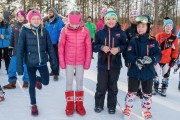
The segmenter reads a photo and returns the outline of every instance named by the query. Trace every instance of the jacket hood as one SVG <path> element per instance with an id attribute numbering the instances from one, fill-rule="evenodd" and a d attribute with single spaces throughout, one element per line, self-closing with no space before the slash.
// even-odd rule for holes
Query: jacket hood
<path id="1" fill-rule="evenodd" d="M 23 24 L 23 28 L 24 27 L 31 30 L 31 29 L 36 30 L 34 29 L 36 28 L 33 29 L 33 28 L 30 23 L 26 23 L 28 24 Z M 42 28 L 44 27 L 40 27 L 43 25 L 40 24 L 39 28 L 43 29 Z"/>
<path id="2" fill-rule="evenodd" d="M 29 23 L 27 23 L 22 26 L 28 29 L 32 29 L 31 26 L 31 24 Z"/>

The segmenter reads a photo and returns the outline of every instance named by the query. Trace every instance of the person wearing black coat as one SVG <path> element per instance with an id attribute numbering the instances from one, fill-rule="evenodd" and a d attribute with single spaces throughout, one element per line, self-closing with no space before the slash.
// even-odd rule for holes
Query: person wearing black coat
<path id="1" fill-rule="evenodd" d="M 16 52 L 17 58 L 17 69 L 18 75 L 22 75 L 23 73 L 23 63 L 24 61 L 27 66 L 27 70 L 29 75 L 29 80 L 30 84 L 29 89 L 31 104 L 32 105 L 31 110 L 32 115 L 38 115 L 38 109 L 36 103 L 36 99 L 35 86 L 39 89 L 43 88 L 42 87 L 42 83 L 44 85 L 48 85 L 49 83 L 49 73 L 47 63 L 49 59 L 51 66 L 53 70 L 56 69 L 57 65 L 57 59 L 50 38 L 48 31 L 40 25 L 41 21 L 41 14 L 36 10 L 32 10 L 27 14 L 28 23 L 23 26 L 21 31 L 20 34 L 17 47 L 17 54 Z M 39 71 L 40 75 L 40 77 L 35 75 L 37 70 Z"/>
<path id="2" fill-rule="evenodd" d="M 99 113 L 100 112 L 104 109 L 104 101 L 106 92 L 108 92 L 107 99 L 107 105 L 109 114 L 114 114 L 116 110 L 117 98 L 118 89 L 117 84 L 117 80 L 118 82 L 121 66 L 122 68 L 121 53 L 122 53 L 126 51 L 127 43 L 127 38 L 125 33 L 121 28 L 120 24 L 118 22 L 117 15 L 115 11 L 111 9 L 107 9 L 109 10 L 105 13 L 105 25 L 103 29 L 98 31 L 95 35 L 95 41 L 93 44 L 93 52 L 98 52 L 98 60 L 97 67 L 98 71 L 97 80 L 97 84 L 95 96 L 95 112 Z"/>
<path id="3" fill-rule="evenodd" d="M 153 117 L 150 111 L 152 101 L 151 96 L 152 98 L 152 92 L 153 78 L 154 78 L 156 74 L 154 66 L 156 64 L 161 60 L 162 55 L 159 46 L 158 42 L 154 39 L 150 37 L 150 34 L 151 24 L 146 16 L 142 15 L 138 16 L 135 20 L 137 21 L 137 28 L 138 34 L 135 38 L 131 40 L 128 46 L 126 55 L 127 57 L 127 61 L 130 63 L 128 67 L 128 74 L 127 72 L 128 78 L 128 92 L 126 96 L 125 101 L 124 117 L 125 119 L 129 119 L 133 105 L 135 97 L 136 97 L 139 86 L 141 83 L 143 96 L 142 101 L 142 108 L 144 115 L 145 119 L 149 119 Z"/>

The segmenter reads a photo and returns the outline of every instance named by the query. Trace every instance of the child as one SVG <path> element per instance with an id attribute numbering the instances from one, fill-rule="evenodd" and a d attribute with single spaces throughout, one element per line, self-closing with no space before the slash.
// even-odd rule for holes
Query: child
<path id="1" fill-rule="evenodd" d="M 176 62 L 176 64 L 174 70 L 174 75 L 180 67 L 180 57 Z M 180 40 L 180 30 L 177 35 L 178 41 L 178 49 L 180 53 L 180 42 L 179 44 Z M 180 91 L 180 71 L 179 74 L 179 81 L 178 88 Z"/>
<path id="2" fill-rule="evenodd" d="M 1 67 L 1 63 L 2 57 L 4 57 L 6 70 L 8 71 L 8 67 L 10 62 L 10 57 L 8 53 L 8 49 L 9 45 L 10 44 L 9 39 L 11 35 L 11 33 L 10 26 L 6 23 L 4 19 L 3 14 L 0 13 L 0 69 Z"/>
<path id="3" fill-rule="evenodd" d="M 16 88 L 16 83 L 17 79 L 16 72 L 16 54 L 17 46 L 19 35 L 19 33 L 21 29 L 22 25 L 26 23 L 26 14 L 24 10 L 19 10 L 16 14 L 17 23 L 12 27 L 12 34 L 10 40 L 10 44 L 9 49 L 13 49 L 13 51 L 10 63 L 8 69 L 8 82 L 10 83 L 4 86 L 3 85 L 3 89 L 12 89 Z M 26 64 L 23 65 L 24 69 L 23 84 L 23 88 L 27 88 L 29 83 L 28 84 L 29 80 L 29 76 L 28 76 Z"/>
<path id="4" fill-rule="evenodd" d="M 1 102 L 5 100 L 4 96 L 5 94 L 0 84 L 0 102 Z"/>
<path id="5" fill-rule="evenodd" d="M 121 55 L 122 52 L 125 52 L 127 45 L 127 39 L 126 35 L 124 31 L 123 32 L 120 25 L 118 22 L 118 17 L 116 13 L 113 9 L 109 8 L 105 14 L 104 21 L 105 21 L 105 25 L 103 29 L 98 31 L 95 36 L 95 41 L 93 44 L 93 52 L 98 52 L 98 62 L 97 69 L 98 67 L 97 84 L 95 96 L 95 112 L 100 113 L 104 108 L 104 102 L 106 91 L 108 92 L 107 101 L 107 105 L 109 114 L 115 114 L 116 110 L 117 96 L 118 91 L 117 82 L 119 78 L 120 70 L 122 66 Z"/>
<path id="6" fill-rule="evenodd" d="M 174 65 L 178 57 L 178 40 L 176 36 L 177 35 L 172 34 L 172 30 L 174 25 L 173 21 L 171 19 L 165 20 L 164 21 L 164 31 L 156 35 L 156 38 L 161 48 L 162 58 L 159 63 L 155 67 L 157 75 L 155 79 L 154 80 L 153 94 L 157 94 L 155 93 L 158 92 L 159 81 L 159 77 L 160 77 L 162 71 L 162 78 L 163 76 L 162 82 L 161 91 L 159 91 L 161 95 L 165 97 L 166 96 L 166 92 L 168 87 L 168 83 L 170 74 L 170 70 Z"/>
<path id="7" fill-rule="evenodd" d="M 131 24 L 131 26 L 130 26 L 125 30 L 128 40 L 129 41 L 133 39 L 137 34 L 137 30 L 135 29 L 137 29 L 137 25 L 135 19 L 135 18 L 139 16 L 141 14 L 137 11 L 139 10 L 132 10 L 129 15 L 129 20 Z M 141 85 L 140 86 L 137 92 L 137 96 L 139 96 L 141 100 L 142 98 Z M 125 59 L 125 63 L 126 67 L 128 67 L 128 63 Z"/>
<path id="8" fill-rule="evenodd" d="M 125 99 L 125 108 L 123 114 L 124 112 L 124 119 L 129 119 L 129 118 L 131 114 L 131 109 L 133 106 L 134 101 L 140 84 L 141 82 L 143 96 L 142 101 L 142 108 L 145 118 L 146 119 L 150 119 L 152 116 L 150 111 L 152 100 L 151 101 L 152 93 L 152 89 L 153 79 L 155 76 L 155 72 L 154 65 L 158 63 L 160 61 L 161 57 L 161 52 L 159 48 L 158 43 L 156 40 L 149 38 L 151 26 L 150 19 L 149 17 L 142 15 L 140 16 L 139 16 L 135 19 L 137 23 L 137 31 L 138 35 L 133 39 L 131 40 L 127 49 L 127 54 L 126 54 L 128 62 L 130 63 L 128 73 L 128 92 Z"/>
<path id="9" fill-rule="evenodd" d="M 25 62 L 27 66 L 27 70 L 29 75 L 29 80 L 30 84 L 29 89 L 30 98 L 32 107 L 31 106 L 31 111 L 32 115 L 38 115 L 38 111 L 36 103 L 36 99 L 35 86 L 39 89 L 43 88 L 42 87 L 42 83 L 44 85 L 48 85 L 49 83 L 49 73 L 47 65 L 48 60 L 48 56 L 49 56 L 50 62 L 53 69 L 55 69 L 57 64 L 56 62 L 56 58 L 55 54 L 50 38 L 48 31 L 40 25 L 41 21 L 41 14 L 36 9 L 29 11 L 28 16 L 27 14 L 28 24 L 23 25 L 19 38 L 17 48 L 17 69 L 18 75 L 22 75 L 23 73 L 23 63 L 24 59 L 22 58 L 25 58 Z M 41 77 L 36 77 L 36 73 L 37 69 L 39 72 Z"/>
<path id="10" fill-rule="evenodd" d="M 83 105 L 83 99 L 84 95 L 83 86 L 83 81 L 84 69 L 89 69 L 90 67 L 91 60 L 92 54 L 92 48 L 89 30 L 85 27 L 84 28 L 84 24 L 82 20 L 82 14 L 78 11 L 73 11 L 69 13 L 68 18 L 68 22 L 69 22 L 63 29 L 60 38 L 60 40 L 58 48 L 59 58 L 60 58 L 59 62 L 60 66 L 62 69 L 66 69 L 66 90 L 65 94 L 67 103 L 66 108 L 66 115 L 72 115 L 74 112 L 74 91 L 72 87 L 73 82 L 74 70 L 76 70 L 76 85 L 77 83 L 75 94 L 75 99 L 76 109 L 77 113 L 81 115 L 85 115 L 86 113 L 85 109 Z"/>

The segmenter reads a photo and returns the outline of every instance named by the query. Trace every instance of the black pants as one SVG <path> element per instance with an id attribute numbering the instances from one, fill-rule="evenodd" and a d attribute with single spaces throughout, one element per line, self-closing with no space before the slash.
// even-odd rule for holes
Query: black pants
<path id="1" fill-rule="evenodd" d="M 5 66 L 7 71 L 8 71 L 8 67 L 10 62 L 10 57 L 8 53 L 8 47 L 4 48 L 0 48 L 0 69 L 1 67 L 2 55 L 5 61 Z M 3 55 L 2 53 L 3 50 Z"/>
<path id="2" fill-rule="evenodd" d="M 107 107 L 109 108 L 113 107 L 111 108 L 116 108 L 117 100 L 117 95 L 118 91 L 117 82 L 119 78 L 120 70 L 121 69 L 114 69 L 108 70 L 102 69 L 98 69 L 97 83 L 95 97 L 95 105 L 96 107 L 100 107 L 103 108 L 104 106 L 104 102 L 106 91 L 108 91 L 107 102 Z"/>
<path id="3" fill-rule="evenodd" d="M 91 37 L 91 42 L 93 45 L 93 39 Z M 93 56 L 93 47 L 92 49 L 92 58 Z"/>
<path id="4" fill-rule="evenodd" d="M 137 92 L 140 84 L 141 83 L 142 88 L 142 92 L 146 94 L 151 94 L 152 92 L 153 79 L 149 80 L 139 80 L 135 78 L 131 77 L 129 77 L 128 84 L 128 91 L 131 92 Z"/>
<path id="5" fill-rule="evenodd" d="M 43 85 L 48 85 L 49 83 L 49 73 L 47 65 L 40 67 L 27 67 L 28 72 L 29 76 L 29 83 L 30 81 L 29 91 L 31 103 L 32 105 L 36 104 L 36 93 L 35 89 L 37 77 L 36 79 L 36 71 L 38 70 L 40 74 L 41 79 L 40 80 L 38 79 Z"/>
<path id="6" fill-rule="evenodd" d="M 58 45 L 54 44 L 53 45 L 54 50 L 57 60 L 57 66 L 55 70 L 53 71 L 52 71 L 54 75 L 59 75 L 59 69 L 60 71 L 59 67 L 59 63 L 58 50 Z"/>

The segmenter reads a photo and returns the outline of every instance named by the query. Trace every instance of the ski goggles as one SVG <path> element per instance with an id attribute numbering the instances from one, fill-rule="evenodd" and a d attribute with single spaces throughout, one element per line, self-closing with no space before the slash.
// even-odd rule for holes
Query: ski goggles
<path id="1" fill-rule="evenodd" d="M 137 23 L 141 23 L 146 24 L 148 23 L 148 18 L 144 16 L 139 16 L 138 17 L 137 16 L 135 20 Z"/>

